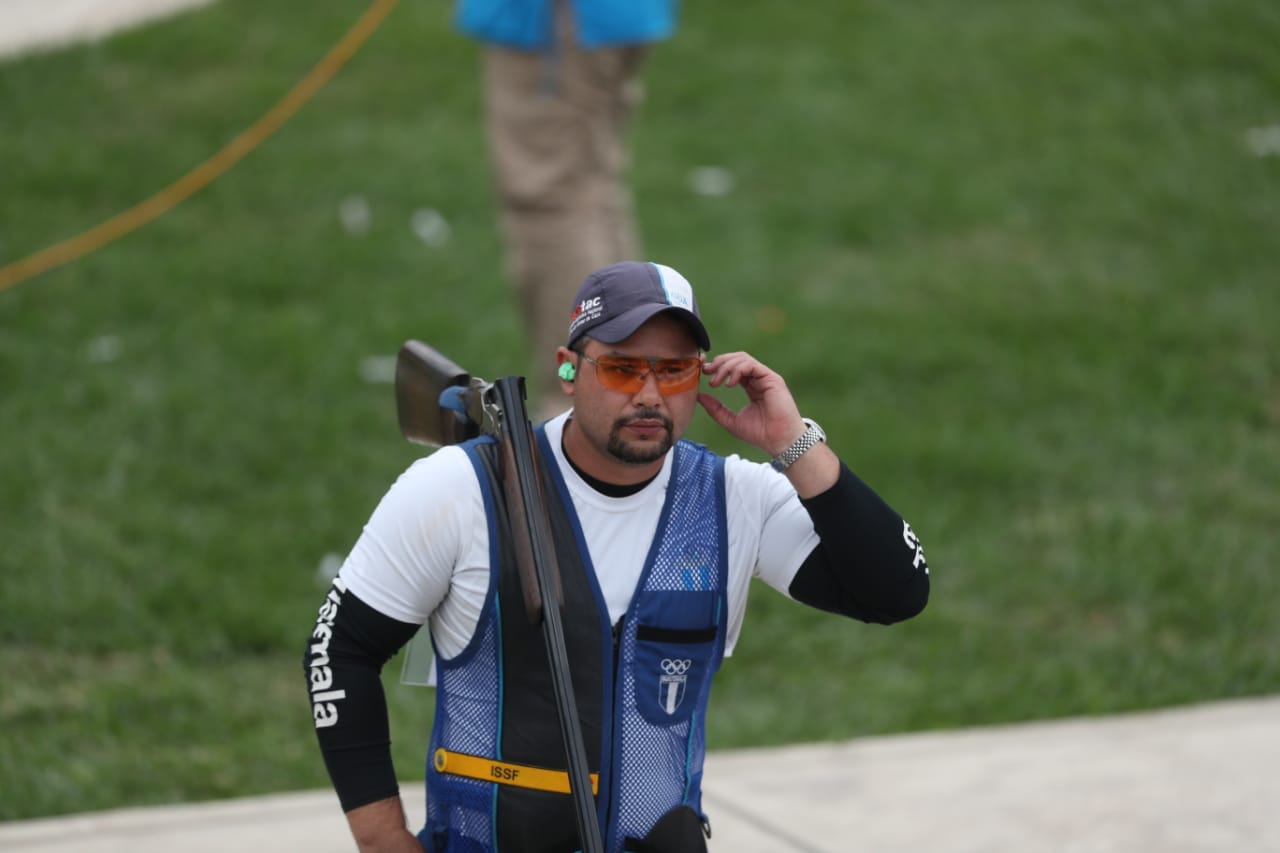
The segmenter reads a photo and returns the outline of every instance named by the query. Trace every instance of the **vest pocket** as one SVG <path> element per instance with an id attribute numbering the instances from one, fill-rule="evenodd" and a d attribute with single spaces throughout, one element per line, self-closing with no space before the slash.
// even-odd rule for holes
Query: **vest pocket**
<path id="1" fill-rule="evenodd" d="M 428 812 L 426 825 L 418 837 L 429 853 L 484 853 L 492 846 L 483 840 L 491 836 L 490 818 L 492 811 L 492 784 L 453 778 L 439 773 L 429 765 L 427 781 Z"/>
<path id="2" fill-rule="evenodd" d="M 717 632 L 715 625 L 704 628 L 673 628 L 641 624 L 637 626 L 634 670 L 634 701 L 638 711 L 649 722 L 658 726 L 670 726 L 687 721 L 695 708 L 705 680 L 709 677 Z"/>
<path id="3" fill-rule="evenodd" d="M 426 853 L 487 853 L 487 848 L 479 842 L 443 827 L 436 826 L 429 822 L 423 830 L 417 836 L 420 843 Z"/>

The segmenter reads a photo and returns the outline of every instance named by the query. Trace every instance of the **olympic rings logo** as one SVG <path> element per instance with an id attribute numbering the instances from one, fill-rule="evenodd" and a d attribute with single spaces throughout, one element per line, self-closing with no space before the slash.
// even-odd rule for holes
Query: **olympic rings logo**
<path id="1" fill-rule="evenodd" d="M 660 666 L 663 672 L 668 675 L 681 675 L 687 672 L 693 663 L 690 659 L 674 659 L 666 658 L 661 661 Z"/>

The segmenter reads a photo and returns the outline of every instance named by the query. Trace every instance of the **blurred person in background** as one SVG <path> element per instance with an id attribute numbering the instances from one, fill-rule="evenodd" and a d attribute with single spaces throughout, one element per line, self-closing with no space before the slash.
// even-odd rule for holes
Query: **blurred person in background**
<path id="1" fill-rule="evenodd" d="M 674 33 L 679 0 L 458 0 L 456 26 L 483 44 L 487 137 L 496 186 L 507 276 L 516 292 L 534 365 L 529 377 L 531 406 L 537 422 L 563 410 L 551 354 L 562 341 L 564 308 L 588 273 L 613 262 L 642 256 L 626 173 L 629 164 L 628 125 L 643 96 L 641 71 L 653 43 Z"/>

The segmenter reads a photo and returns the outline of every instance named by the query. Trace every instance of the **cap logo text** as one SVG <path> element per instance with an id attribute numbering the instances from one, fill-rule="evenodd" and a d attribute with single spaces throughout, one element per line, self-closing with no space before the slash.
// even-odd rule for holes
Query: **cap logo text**
<path id="1" fill-rule="evenodd" d="M 604 297 L 600 295 L 584 300 L 579 303 L 571 314 L 569 332 L 571 338 L 578 328 L 585 324 L 590 323 L 600 318 L 604 312 Z"/>

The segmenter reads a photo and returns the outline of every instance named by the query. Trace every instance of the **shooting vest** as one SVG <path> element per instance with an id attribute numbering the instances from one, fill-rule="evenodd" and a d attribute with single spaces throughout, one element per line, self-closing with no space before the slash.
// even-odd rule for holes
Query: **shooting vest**
<path id="1" fill-rule="evenodd" d="M 723 459 L 685 440 L 676 445 L 670 481 L 655 538 L 629 609 L 616 628 L 611 626 L 578 519 L 544 431 L 537 430 L 537 443 L 564 598 L 564 634 L 605 851 L 623 853 L 668 810 L 683 803 L 702 815 L 700 799 L 705 745 L 705 711 L 712 677 L 723 659 L 727 614 L 727 545 Z M 452 660 L 437 660 L 437 704 L 426 771 L 427 824 L 418 837 L 432 853 L 572 853 L 580 848 L 565 755 L 542 626 L 530 624 L 525 612 L 500 480 L 496 441 L 482 437 L 463 445 L 479 477 L 489 526 L 491 579 L 485 606 L 471 643 Z"/>

